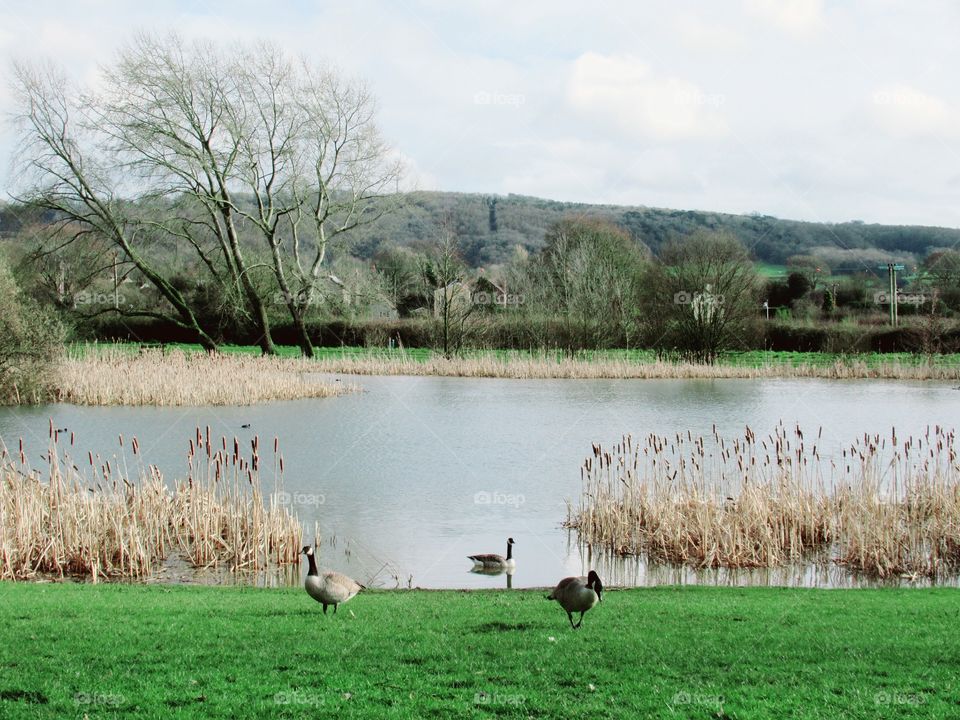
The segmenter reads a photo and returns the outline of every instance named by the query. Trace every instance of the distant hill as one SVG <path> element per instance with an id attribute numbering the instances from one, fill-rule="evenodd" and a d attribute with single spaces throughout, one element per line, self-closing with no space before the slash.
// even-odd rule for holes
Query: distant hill
<path id="1" fill-rule="evenodd" d="M 368 259 L 384 244 L 413 245 L 435 236 L 437 221 L 447 216 L 455 223 L 468 262 L 477 267 L 505 262 L 518 245 L 532 252 L 541 247 L 548 226 L 565 217 L 579 215 L 603 218 L 622 226 L 656 253 L 670 237 L 687 235 L 700 228 L 733 232 L 749 248 L 757 260 L 769 264 L 783 264 L 789 256 L 802 253 L 818 253 L 837 274 L 855 272 L 892 260 L 915 264 L 934 249 L 960 246 L 960 229 L 938 227 L 867 224 L 857 221 L 842 223 L 818 223 L 779 219 L 768 215 L 738 215 L 704 211 L 559 202 L 512 194 L 507 196 L 438 192 L 412 192 L 406 205 L 359 235 L 353 253 Z"/>
<path id="2" fill-rule="evenodd" d="M 875 270 L 877 264 L 895 260 L 911 266 L 921 260 L 932 250 L 960 247 L 960 229 L 938 227 L 867 224 L 857 221 L 842 223 L 818 223 L 779 219 L 768 215 L 738 215 L 704 211 L 560 202 L 519 195 L 492 195 L 423 191 L 409 194 L 404 205 L 373 226 L 360 228 L 354 239 L 351 253 L 362 259 L 370 259 L 385 245 L 409 246 L 431 241 L 437 235 L 439 223 L 447 218 L 457 230 L 466 259 L 474 268 L 507 262 L 518 245 L 533 253 L 543 245 L 546 230 L 559 219 L 579 215 L 602 218 L 621 226 L 656 253 L 671 237 L 687 235 L 698 229 L 723 230 L 735 234 L 748 247 L 758 262 L 781 266 L 790 255 L 811 253 L 820 256 L 835 274 L 847 274 L 863 270 Z M 32 213 L 20 207 L 0 204 L 0 238 L 16 236 L 22 222 L 50 220 L 45 214 Z"/>

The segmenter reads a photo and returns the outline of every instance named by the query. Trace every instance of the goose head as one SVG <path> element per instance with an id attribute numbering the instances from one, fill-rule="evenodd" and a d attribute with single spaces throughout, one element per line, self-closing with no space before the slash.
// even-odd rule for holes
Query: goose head
<path id="1" fill-rule="evenodd" d="M 592 570 L 588 572 L 587 583 L 587 587 L 593 589 L 596 594 L 599 601 L 602 602 L 602 594 L 603 586 L 600 578 L 596 571 Z"/>
<path id="2" fill-rule="evenodd" d="M 303 554 L 309 557 L 313 556 L 314 555 L 314 551 L 312 547 L 310 546 L 304 546 L 301 551 L 301 554 Z"/>

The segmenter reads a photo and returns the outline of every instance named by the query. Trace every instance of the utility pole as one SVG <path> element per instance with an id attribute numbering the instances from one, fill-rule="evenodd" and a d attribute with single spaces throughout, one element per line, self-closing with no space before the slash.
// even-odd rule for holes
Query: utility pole
<path id="1" fill-rule="evenodd" d="M 893 327 L 898 326 L 898 307 L 897 284 L 896 275 L 898 271 L 906 269 L 903 264 L 889 263 L 885 266 L 888 272 L 888 281 L 889 287 L 888 292 L 890 323 Z M 884 265 L 879 268 L 883 269 Z"/>

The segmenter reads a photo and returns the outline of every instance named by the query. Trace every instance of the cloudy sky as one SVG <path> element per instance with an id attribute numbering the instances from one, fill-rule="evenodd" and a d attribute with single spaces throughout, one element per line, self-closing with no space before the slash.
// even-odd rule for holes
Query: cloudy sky
<path id="1" fill-rule="evenodd" d="M 383 132 L 405 158 L 419 188 L 494 193 L 519 193 L 563 200 L 759 213 L 810 220 L 910 223 L 960 227 L 960 3 L 951 0 L 741 0 L 586 2 L 526 0 L 300 2 L 177 2 L 133 3 L 111 0 L 59 2 L 0 0 L 0 60 L 51 58 L 88 81 L 133 31 L 170 29 L 229 42 L 266 37 L 308 57 L 335 62 L 344 72 L 365 78 L 377 94 Z M 7 126 L 0 137 L 0 156 L 7 158 L 13 145 Z M 0 110 L 11 112 L 10 92 L 0 88 Z M 0 189 L 11 187 L 6 171 Z"/>

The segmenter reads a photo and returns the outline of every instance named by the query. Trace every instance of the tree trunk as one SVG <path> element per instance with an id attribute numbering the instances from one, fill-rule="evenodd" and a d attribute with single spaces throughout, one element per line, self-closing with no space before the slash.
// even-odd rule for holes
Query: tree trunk
<path id="1" fill-rule="evenodd" d="M 242 286 L 255 320 L 259 326 L 261 333 L 257 343 L 260 347 L 264 355 L 276 355 L 277 351 L 271 335 L 270 324 L 265 305 L 251 282 L 244 262 L 231 211 L 229 196 L 226 196 L 226 191 L 222 190 L 226 200 L 220 204 L 220 208 L 232 254 L 239 270 Z"/>
<path id="2" fill-rule="evenodd" d="M 150 281 L 175 309 L 179 315 L 183 326 L 192 330 L 196 333 L 199 342 L 207 352 L 215 352 L 218 348 L 217 344 L 201 327 L 194 313 L 180 292 L 156 271 L 134 250 L 116 224 L 111 222 L 115 242 L 140 271 Z"/>
<path id="3" fill-rule="evenodd" d="M 304 357 L 310 358 L 314 357 L 314 349 L 307 330 L 303 309 L 297 302 L 292 293 L 283 268 L 283 263 L 279 250 L 279 243 L 273 230 L 268 236 L 275 276 L 299 337 L 298 344 Z"/>
<path id="4" fill-rule="evenodd" d="M 308 333 L 303 314 L 298 308 L 297 311 L 293 313 L 295 326 L 299 336 L 299 343 L 303 357 L 314 358 L 314 349 Z"/>

